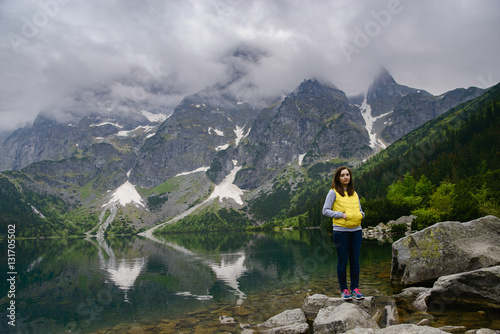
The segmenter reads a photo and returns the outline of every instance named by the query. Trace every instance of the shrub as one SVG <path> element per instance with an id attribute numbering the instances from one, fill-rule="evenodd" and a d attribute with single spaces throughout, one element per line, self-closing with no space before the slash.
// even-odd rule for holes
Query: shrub
<path id="1" fill-rule="evenodd" d="M 418 217 L 412 221 L 412 230 L 421 230 L 438 222 L 440 218 L 440 216 L 437 212 L 432 209 L 426 208 L 421 208 L 412 211 L 413 216 L 414 215 Z"/>

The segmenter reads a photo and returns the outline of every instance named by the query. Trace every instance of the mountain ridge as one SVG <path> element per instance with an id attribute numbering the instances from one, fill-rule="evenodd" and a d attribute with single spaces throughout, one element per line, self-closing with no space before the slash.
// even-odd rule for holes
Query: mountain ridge
<path id="1" fill-rule="evenodd" d="M 230 196 L 224 200 L 219 196 L 220 207 L 229 207 L 247 216 L 250 222 L 259 223 L 281 213 L 292 193 L 300 192 L 301 183 L 305 181 L 304 170 L 320 167 L 324 174 L 339 163 L 355 166 L 376 152 L 382 146 L 374 144 L 388 128 L 395 129 L 384 141 L 390 145 L 400 133 L 411 131 L 424 119 L 418 118 L 408 126 L 405 122 L 404 113 L 391 124 L 382 123 L 381 110 L 400 105 L 402 110 L 425 110 L 433 108 L 425 105 L 430 100 L 442 100 L 451 104 L 457 104 L 482 92 L 478 89 L 454 91 L 440 99 L 425 92 L 399 85 L 385 69 L 375 80 L 365 98 L 365 109 L 355 104 L 338 88 L 313 79 L 305 80 L 292 92 L 283 97 L 275 97 L 267 107 L 263 108 L 239 99 L 228 86 L 218 85 L 186 97 L 174 109 L 172 114 L 150 119 L 139 112 L 130 123 L 126 116 L 87 116 L 75 124 L 62 124 L 41 115 L 31 128 L 17 129 L 0 148 L 0 152 L 25 175 L 18 180 L 43 193 L 57 196 L 67 202 L 72 211 L 86 206 L 89 212 L 100 213 L 103 205 L 120 205 L 110 202 L 110 194 L 127 182 L 135 188 L 146 207 L 132 203 L 121 209 L 120 213 L 136 231 L 152 226 L 160 220 L 169 219 L 214 197 L 214 191 L 232 174 L 232 184 L 242 195 L 243 203 Z M 278 193 L 281 199 L 274 213 L 260 214 L 256 222 L 252 217 L 257 206 L 264 208 L 277 199 Z M 377 113 L 367 109 L 369 95 L 379 112 L 377 120 Z M 5 145 L 14 142 L 17 146 Z M 281 185 L 275 186 L 278 179 Z"/>

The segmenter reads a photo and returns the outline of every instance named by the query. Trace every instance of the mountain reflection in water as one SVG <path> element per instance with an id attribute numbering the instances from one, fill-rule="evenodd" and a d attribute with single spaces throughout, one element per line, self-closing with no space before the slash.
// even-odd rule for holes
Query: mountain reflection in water
<path id="1" fill-rule="evenodd" d="M 275 293 L 287 291 L 301 299 L 308 293 L 325 293 L 331 295 L 336 294 L 335 279 L 336 258 L 331 236 L 319 230 L 294 231 L 259 233 L 231 232 L 195 234 L 175 234 L 148 238 L 140 237 L 119 237 L 75 239 L 18 240 L 16 251 L 19 271 L 16 299 L 18 314 L 16 329 L 1 327 L 13 333 L 92 332 L 125 324 L 141 325 L 158 323 L 167 319 L 179 319 L 193 313 L 213 308 L 237 307 L 256 308 L 256 296 L 265 295 L 268 305 L 261 312 L 273 312 L 287 305 Z M 363 245 L 362 264 L 362 275 L 369 278 L 364 281 L 366 293 L 391 294 L 387 276 L 376 277 L 390 269 L 390 245 L 367 243 Z M 4 317 L 8 300 L 4 297 L 0 302 L 0 316 Z M 1 287 L 7 292 L 6 280 L 2 278 Z"/>
<path id="2" fill-rule="evenodd" d="M 131 259 L 121 259 L 117 260 L 115 254 L 102 235 L 98 235 L 96 238 L 98 245 L 98 255 L 101 267 L 100 268 L 108 273 L 111 280 L 115 285 L 124 291 L 124 301 L 128 302 L 127 291 L 134 286 L 135 281 L 145 266 L 146 258 L 142 257 Z M 94 243 L 93 239 L 87 238 L 91 243 Z M 106 255 L 104 257 L 103 250 Z"/>

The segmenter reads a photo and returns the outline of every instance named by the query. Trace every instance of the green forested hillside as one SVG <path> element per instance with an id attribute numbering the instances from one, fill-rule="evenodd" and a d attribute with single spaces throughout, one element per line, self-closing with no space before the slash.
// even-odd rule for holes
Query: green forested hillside
<path id="1" fill-rule="evenodd" d="M 485 160 L 489 167 L 498 166 L 498 131 L 496 131 L 498 124 L 498 117 L 500 86 L 497 85 L 478 98 L 458 106 L 406 135 L 386 149 L 373 157 L 363 164 L 357 169 L 358 179 L 357 188 L 363 192 L 365 198 L 371 199 L 385 196 L 387 187 L 408 172 L 427 175 L 433 183 L 439 183 L 442 179 L 449 177 L 456 181 L 464 177 L 464 173 L 470 173 L 478 166 L 477 161 Z"/>
<path id="2" fill-rule="evenodd" d="M 21 172 L 7 172 L 0 175 L 0 234 L 6 234 L 8 224 L 16 224 L 16 236 L 21 237 L 55 236 L 83 234 L 98 223 L 98 218 L 96 214 L 74 210 L 70 211 L 66 204 L 57 196 L 35 192 L 19 181 L 28 176 Z"/>
<path id="3" fill-rule="evenodd" d="M 24 201 L 19 191 L 13 183 L 6 177 L 0 174 L 0 234 L 7 234 L 8 225 L 15 225 L 18 221 L 19 216 L 25 217 L 25 223 L 29 226 L 39 224 L 42 218 L 34 212 L 32 208 Z M 17 226 L 16 230 L 19 231 L 19 227 Z"/>
<path id="4" fill-rule="evenodd" d="M 181 232 L 196 232 L 219 231 L 242 230 L 250 223 L 244 214 L 233 209 L 225 209 L 227 208 L 217 209 L 212 207 L 192 215 L 190 215 L 173 224 L 169 224 L 157 230 L 154 234 L 161 234 Z"/>

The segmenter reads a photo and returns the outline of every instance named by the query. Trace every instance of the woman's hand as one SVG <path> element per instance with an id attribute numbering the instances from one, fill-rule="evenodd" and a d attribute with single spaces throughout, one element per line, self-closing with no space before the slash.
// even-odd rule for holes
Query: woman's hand
<path id="1" fill-rule="evenodd" d="M 344 212 L 342 216 L 344 219 L 347 219 L 347 216 L 345 212 Z"/>

